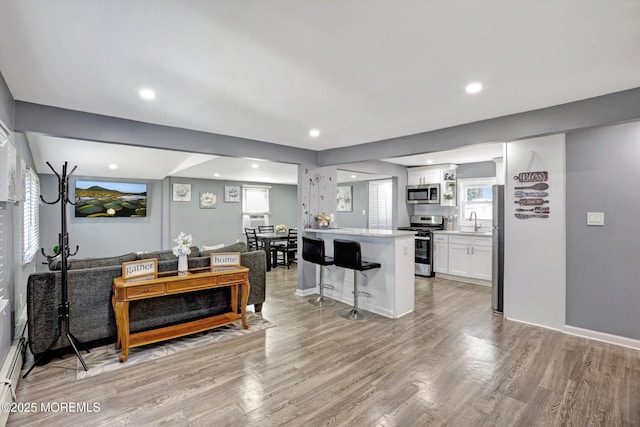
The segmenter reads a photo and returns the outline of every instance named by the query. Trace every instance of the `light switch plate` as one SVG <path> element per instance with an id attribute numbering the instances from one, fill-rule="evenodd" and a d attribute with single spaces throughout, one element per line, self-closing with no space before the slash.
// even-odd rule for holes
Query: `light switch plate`
<path id="1" fill-rule="evenodd" d="M 604 212 L 587 212 L 587 225 L 599 226 L 603 226 L 604 224 Z"/>

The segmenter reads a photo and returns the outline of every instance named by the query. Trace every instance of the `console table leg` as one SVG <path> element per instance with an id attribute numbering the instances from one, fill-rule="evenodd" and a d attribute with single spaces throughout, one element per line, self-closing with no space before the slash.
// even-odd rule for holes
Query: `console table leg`
<path id="1" fill-rule="evenodd" d="M 118 333 L 121 350 L 120 359 L 119 357 L 120 362 L 124 362 L 128 359 L 129 345 L 129 305 L 128 301 L 116 301 L 116 320 L 118 327 L 119 332 Z"/>

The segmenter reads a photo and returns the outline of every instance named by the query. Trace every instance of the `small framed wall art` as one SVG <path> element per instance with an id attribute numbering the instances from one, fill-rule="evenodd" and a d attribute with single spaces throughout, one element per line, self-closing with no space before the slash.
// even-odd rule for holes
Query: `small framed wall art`
<path id="1" fill-rule="evenodd" d="M 339 212 L 349 212 L 353 210 L 352 201 L 352 186 L 338 186 L 337 189 L 337 206 L 336 210 Z"/>
<path id="2" fill-rule="evenodd" d="M 191 184 L 173 183 L 173 201 L 182 202 L 191 202 Z"/>
<path id="3" fill-rule="evenodd" d="M 240 187 L 238 186 L 225 186 L 224 189 L 224 201 L 228 203 L 239 203 L 240 201 Z"/>
<path id="4" fill-rule="evenodd" d="M 214 209 L 216 208 L 217 200 L 217 196 L 215 192 L 200 192 L 200 194 L 199 205 L 200 209 Z"/>

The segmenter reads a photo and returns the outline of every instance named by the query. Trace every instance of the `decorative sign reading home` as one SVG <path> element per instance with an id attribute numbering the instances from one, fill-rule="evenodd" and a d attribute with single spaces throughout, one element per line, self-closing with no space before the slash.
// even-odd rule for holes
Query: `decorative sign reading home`
<path id="1" fill-rule="evenodd" d="M 153 258 L 122 263 L 122 277 L 124 280 L 135 281 L 141 280 L 154 279 L 157 277 L 158 267 L 158 260 Z"/>
<path id="2" fill-rule="evenodd" d="M 215 272 L 222 271 L 227 271 L 237 269 L 240 265 L 240 252 L 227 252 L 225 253 L 214 253 L 210 255 L 210 261 L 211 271 Z"/>

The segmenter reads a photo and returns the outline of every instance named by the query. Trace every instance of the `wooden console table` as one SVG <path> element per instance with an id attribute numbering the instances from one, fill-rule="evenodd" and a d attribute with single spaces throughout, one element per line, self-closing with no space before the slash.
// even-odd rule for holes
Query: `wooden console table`
<path id="1" fill-rule="evenodd" d="M 248 268 L 244 267 L 228 267 L 212 269 L 208 268 L 197 271 L 189 271 L 180 275 L 176 272 L 168 272 L 162 277 L 140 280 L 126 280 L 121 277 L 115 278 L 113 282 L 113 305 L 116 319 L 117 331 L 116 349 L 121 349 L 120 362 L 124 362 L 128 359 L 129 348 L 157 342 L 203 331 L 241 320 L 244 329 L 248 328 L 246 317 L 246 307 L 249 293 Z M 131 334 L 129 322 L 129 301 L 153 298 L 182 293 L 216 288 L 231 287 L 231 311 L 226 313 L 206 318 Z M 242 286 L 241 314 L 238 314 L 238 286 Z"/>

